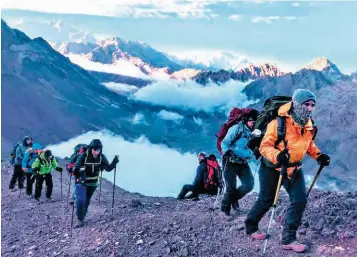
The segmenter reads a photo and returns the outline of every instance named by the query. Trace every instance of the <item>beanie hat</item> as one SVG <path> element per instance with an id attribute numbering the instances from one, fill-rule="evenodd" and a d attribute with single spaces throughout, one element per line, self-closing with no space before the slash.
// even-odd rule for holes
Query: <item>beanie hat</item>
<path id="1" fill-rule="evenodd" d="M 206 158 L 207 156 L 208 155 L 204 152 L 200 152 L 197 156 L 198 157 L 198 161 L 200 162 Z"/>
<path id="2" fill-rule="evenodd" d="M 292 100 L 294 103 L 302 105 L 303 103 L 307 101 L 312 100 L 316 103 L 316 97 L 310 90 L 304 89 L 296 89 L 293 93 Z"/>

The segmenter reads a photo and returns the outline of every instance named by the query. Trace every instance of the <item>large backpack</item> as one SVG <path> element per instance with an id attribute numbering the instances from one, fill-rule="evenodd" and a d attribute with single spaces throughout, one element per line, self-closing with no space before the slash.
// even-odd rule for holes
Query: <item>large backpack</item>
<path id="1" fill-rule="evenodd" d="M 214 154 L 210 154 L 206 161 L 207 167 L 207 176 L 205 176 L 204 187 L 205 189 L 209 190 L 213 189 L 218 188 L 221 177 L 221 170 L 218 162 L 215 155 Z"/>
<path id="2" fill-rule="evenodd" d="M 221 127 L 219 133 L 214 135 L 218 138 L 217 139 L 216 146 L 221 156 L 223 155 L 221 144 L 227 133 L 230 127 L 237 124 L 241 121 L 242 121 L 244 117 L 248 116 L 252 112 L 256 112 L 258 111 L 250 108 L 244 108 L 240 109 L 236 107 L 230 111 L 228 119 Z"/>
<path id="3" fill-rule="evenodd" d="M 15 164 L 16 152 L 17 149 L 20 145 L 21 147 L 22 142 L 18 141 L 20 142 L 15 142 L 13 145 L 13 149 L 10 154 L 10 162 L 11 164 Z"/>
<path id="4" fill-rule="evenodd" d="M 80 155 L 85 152 L 88 148 L 88 145 L 86 144 L 77 144 L 74 149 L 74 153 L 72 154 L 70 158 L 70 162 L 66 165 L 66 168 L 69 173 L 72 173 L 74 165 L 77 160 L 79 156 Z"/>
<path id="5" fill-rule="evenodd" d="M 262 133 L 259 141 L 254 140 L 254 143 L 249 142 L 248 144 L 249 148 L 253 150 L 253 151 L 258 149 L 263 138 L 266 132 L 268 124 L 273 120 L 277 118 L 277 139 L 274 144 L 276 148 L 282 141 L 286 146 L 287 142 L 285 141 L 286 131 L 286 121 L 284 117 L 278 115 L 279 108 L 283 105 L 292 101 L 292 98 L 288 96 L 273 96 L 265 101 L 264 105 L 263 110 L 260 114 L 255 124 L 255 129 L 259 129 Z M 312 119 L 313 127 L 313 140 L 315 139 L 317 132 L 317 127 Z M 256 155 L 257 159 L 259 156 Z"/>

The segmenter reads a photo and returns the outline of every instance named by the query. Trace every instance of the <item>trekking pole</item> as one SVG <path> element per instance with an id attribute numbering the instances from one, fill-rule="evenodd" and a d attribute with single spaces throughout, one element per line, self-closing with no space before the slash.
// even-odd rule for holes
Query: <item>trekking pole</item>
<path id="1" fill-rule="evenodd" d="M 310 187 L 307 193 L 307 199 L 309 195 L 311 190 L 312 190 L 313 187 L 315 183 L 321 172 L 324 167 L 325 166 L 321 165 L 320 166 L 316 174 Z"/>
<path id="2" fill-rule="evenodd" d="M 277 205 L 278 199 L 278 197 L 280 189 L 282 182 L 283 177 L 287 172 L 287 168 L 286 166 L 282 166 L 282 169 L 279 178 L 278 183 L 274 200 L 273 204 L 272 208 L 273 207 L 271 214 L 270 220 L 269 222 L 267 231 L 266 236 L 265 243 L 264 241 L 263 255 L 263 257 L 266 251 L 267 244 L 269 236 L 270 227 L 273 219 L 275 210 Z"/>
<path id="3" fill-rule="evenodd" d="M 102 169 L 101 171 L 100 180 L 100 184 L 99 197 L 99 205 L 100 203 L 101 194 L 102 182 Z"/>
<path id="4" fill-rule="evenodd" d="M 114 174 L 113 189 L 112 204 L 112 206 L 111 211 L 113 217 L 114 204 L 115 196 L 115 191 L 116 175 L 116 167 L 115 165 Z"/>
<path id="5" fill-rule="evenodd" d="M 68 186 L 67 200 L 67 207 L 68 205 L 70 195 L 70 191 L 71 185 L 72 176 L 70 173 L 69 188 Z"/>
<path id="6" fill-rule="evenodd" d="M 62 187 L 62 171 L 61 174 L 61 198 L 63 198 Z"/>

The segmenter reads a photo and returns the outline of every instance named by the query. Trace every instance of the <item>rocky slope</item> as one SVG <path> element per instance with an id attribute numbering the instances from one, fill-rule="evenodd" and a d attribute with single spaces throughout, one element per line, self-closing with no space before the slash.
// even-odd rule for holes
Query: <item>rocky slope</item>
<path id="1" fill-rule="evenodd" d="M 112 191 L 112 184 L 104 179 L 102 184 L 101 203 L 98 203 L 98 189 L 92 199 L 84 228 L 74 228 L 70 233 L 71 208 L 65 204 L 68 187 L 68 176 L 63 172 L 63 199 L 60 193 L 60 174 L 53 172 L 54 187 L 53 202 L 44 201 L 40 204 L 25 197 L 24 193 L 19 197 L 19 191 L 11 192 L 7 189 L 12 167 L 5 164 L 2 168 L 1 192 L 2 213 L 1 256 L 129 256 L 150 256 L 154 257 L 185 256 L 242 256 L 257 257 L 262 255 L 263 242 L 252 240 L 245 235 L 243 222 L 257 195 L 254 192 L 241 201 L 241 211 L 232 222 L 225 222 L 219 217 L 217 208 L 213 214 L 211 210 L 215 199 L 202 196 L 200 201 L 178 201 L 174 198 L 162 197 L 148 197 L 135 193 L 130 193 L 117 187 L 115 193 L 114 215 L 111 217 Z M 276 215 L 272 225 L 272 236 L 268 244 L 267 256 L 278 257 L 309 256 L 322 256 L 351 257 L 357 255 L 357 191 L 344 194 L 314 191 L 311 194 L 298 236 L 301 241 L 307 242 L 310 246 L 309 253 L 298 254 L 282 250 L 279 243 L 283 219 L 287 204 L 287 195 L 282 191 Z M 266 230 L 269 213 L 263 219 L 261 228 Z M 120 179 L 120 163 L 117 172 Z"/>

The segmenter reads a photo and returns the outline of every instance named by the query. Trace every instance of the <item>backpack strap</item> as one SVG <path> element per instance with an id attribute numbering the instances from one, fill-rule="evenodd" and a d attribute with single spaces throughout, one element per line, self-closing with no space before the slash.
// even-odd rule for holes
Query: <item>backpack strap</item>
<path id="1" fill-rule="evenodd" d="M 284 142 L 285 148 L 287 147 L 287 141 L 285 140 L 286 132 L 286 118 L 281 116 L 277 116 L 277 140 L 275 142 L 274 146 L 276 149 L 280 142 Z"/>

